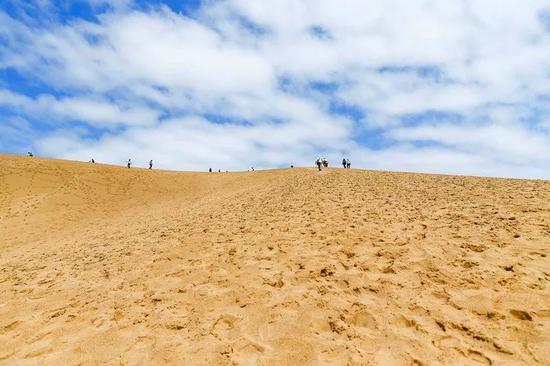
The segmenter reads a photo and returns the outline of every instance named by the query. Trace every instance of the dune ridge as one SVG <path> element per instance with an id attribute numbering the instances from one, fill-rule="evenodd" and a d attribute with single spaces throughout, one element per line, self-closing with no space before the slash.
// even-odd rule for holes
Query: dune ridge
<path id="1" fill-rule="evenodd" d="M 550 365 L 550 258 L 550 182 L 336 169 L 322 170 L 301 168 L 237 173 L 196 173 L 157 171 L 55 160 L 0 155 L 0 365 L 62 364 L 73 365 L 120 364 L 247 365 Z"/>

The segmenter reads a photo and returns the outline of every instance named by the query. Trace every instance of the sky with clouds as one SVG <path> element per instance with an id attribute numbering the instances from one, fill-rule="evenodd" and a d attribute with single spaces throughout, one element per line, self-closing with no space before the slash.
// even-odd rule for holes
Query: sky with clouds
<path id="1" fill-rule="evenodd" d="M 326 156 L 335 166 L 345 155 L 356 168 L 474 175 L 550 179 L 550 2 L 537 0 L 262 0 L 158 1 L 136 0 L 4 0 L 0 2 L 0 152 L 25 154 L 28 150 L 42 156 L 123 164 L 130 158 L 143 167 L 152 158 L 158 168 L 189 170 L 268 168 L 311 165 L 317 156 Z"/>

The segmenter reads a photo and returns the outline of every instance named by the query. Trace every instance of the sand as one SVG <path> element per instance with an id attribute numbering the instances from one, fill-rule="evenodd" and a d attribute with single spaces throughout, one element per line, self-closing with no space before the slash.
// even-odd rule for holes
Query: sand
<path id="1" fill-rule="evenodd" d="M 290 169 L 236 173 L 178 173 L 5 155 L 0 155 L 0 365 L 374 365 L 550 365 L 550 182 L 332 169 Z"/>

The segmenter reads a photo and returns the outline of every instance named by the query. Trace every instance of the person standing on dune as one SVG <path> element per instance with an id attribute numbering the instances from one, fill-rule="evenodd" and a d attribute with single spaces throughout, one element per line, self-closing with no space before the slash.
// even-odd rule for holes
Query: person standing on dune
<path id="1" fill-rule="evenodd" d="M 132 163 L 131 164 L 131 159 L 128 159 L 127 166 L 127 168 L 130 168 Z"/>
<path id="2" fill-rule="evenodd" d="M 153 160 L 150 160 L 149 163 L 149 170 L 151 170 L 153 166 Z"/>
<path id="3" fill-rule="evenodd" d="M 349 159 L 346 159 L 346 165 L 349 170 L 351 167 L 351 163 Z"/>
<path id="4" fill-rule="evenodd" d="M 319 158 L 316 160 L 316 164 L 317 166 L 319 171 L 323 170 L 321 168 L 322 163 L 321 158 Z"/>
<path id="5" fill-rule="evenodd" d="M 342 163 L 344 169 L 348 168 L 347 167 L 347 162 L 346 158 L 343 158 Z"/>

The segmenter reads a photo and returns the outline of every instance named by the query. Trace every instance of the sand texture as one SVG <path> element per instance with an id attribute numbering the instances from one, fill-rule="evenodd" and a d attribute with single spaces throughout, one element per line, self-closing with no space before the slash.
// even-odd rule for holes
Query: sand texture
<path id="1" fill-rule="evenodd" d="M 0 365 L 493 365 L 550 365 L 550 182 L 330 169 L 318 173 L 315 169 L 292 169 L 235 173 L 176 173 L 54 160 L 0 155 Z"/>

